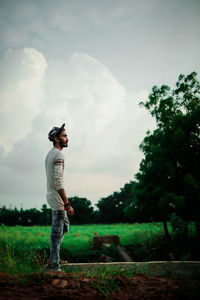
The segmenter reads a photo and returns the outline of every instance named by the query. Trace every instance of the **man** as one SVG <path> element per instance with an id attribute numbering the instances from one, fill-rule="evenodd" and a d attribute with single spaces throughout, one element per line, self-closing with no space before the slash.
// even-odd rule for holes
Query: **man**
<path id="1" fill-rule="evenodd" d="M 52 210 L 52 224 L 50 240 L 50 251 L 49 264 L 52 271 L 61 271 L 60 258 L 60 245 L 62 241 L 64 234 L 68 232 L 70 223 L 68 217 L 73 215 L 74 211 L 69 202 L 65 192 L 64 185 L 64 156 L 61 152 L 63 148 L 68 146 L 68 138 L 66 134 L 64 129 L 65 123 L 60 127 L 53 127 L 50 131 L 48 135 L 48 139 L 53 142 L 53 146 L 46 156 L 45 162 L 45 166 L 47 182 L 47 191 L 46 198 L 48 203 Z"/>

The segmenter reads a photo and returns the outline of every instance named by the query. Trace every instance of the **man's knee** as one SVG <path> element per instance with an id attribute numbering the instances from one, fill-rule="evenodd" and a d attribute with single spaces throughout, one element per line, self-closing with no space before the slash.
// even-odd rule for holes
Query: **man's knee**
<path id="1" fill-rule="evenodd" d="M 59 228 L 52 228 L 51 235 L 50 235 L 52 239 L 58 239 L 62 236 L 63 228 L 63 227 Z"/>

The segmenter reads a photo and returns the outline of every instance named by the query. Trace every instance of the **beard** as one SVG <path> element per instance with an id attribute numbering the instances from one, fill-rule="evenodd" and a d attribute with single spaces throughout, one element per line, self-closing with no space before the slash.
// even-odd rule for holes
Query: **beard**
<path id="1" fill-rule="evenodd" d="M 67 147 L 68 146 L 68 142 L 64 143 L 66 142 L 63 142 L 59 137 L 59 143 L 61 147 Z"/>

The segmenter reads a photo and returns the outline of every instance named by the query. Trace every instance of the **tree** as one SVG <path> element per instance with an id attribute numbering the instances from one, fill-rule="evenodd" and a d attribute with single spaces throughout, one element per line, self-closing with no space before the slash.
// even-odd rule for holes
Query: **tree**
<path id="1" fill-rule="evenodd" d="M 86 224 L 91 223 L 91 221 L 93 218 L 93 207 L 91 207 L 91 201 L 90 201 L 85 198 L 80 198 L 76 196 L 74 197 L 69 198 L 69 201 L 74 209 L 75 214 L 74 215 L 71 219 L 70 217 L 70 223 L 73 224 Z"/>
<path id="2" fill-rule="evenodd" d="M 43 204 L 41 210 L 42 212 L 40 216 L 40 224 L 43 225 L 51 225 L 51 209 L 47 207 L 47 204 Z"/>
<path id="3" fill-rule="evenodd" d="M 150 217 L 154 220 L 161 220 L 163 223 L 167 240 L 170 241 L 167 225 L 167 221 L 172 213 L 176 213 L 185 221 L 193 220 L 195 222 L 198 234 L 200 237 L 200 226 L 199 222 L 200 204 L 200 104 L 200 84 L 197 78 L 197 73 L 193 72 L 186 76 L 181 74 L 176 84 L 176 88 L 172 90 L 167 85 L 163 85 L 159 88 L 155 85 L 146 102 L 139 103 L 146 108 L 156 120 L 157 124 L 157 128 L 151 134 L 149 130 L 140 147 L 144 154 L 144 158 L 140 164 L 140 170 L 135 176 L 137 180 L 134 204 L 127 209 L 133 212 L 136 206 L 139 211 Z"/>
<path id="4" fill-rule="evenodd" d="M 133 220 L 132 215 L 125 214 L 124 209 L 131 203 L 133 196 L 134 190 L 134 186 L 135 182 L 131 181 L 129 183 L 125 184 L 123 188 L 120 188 L 120 192 L 116 192 L 116 191 L 112 194 L 104 198 L 101 198 L 97 204 L 96 205 L 99 209 L 99 216 L 100 220 L 104 223 L 111 223 L 128 222 Z"/>

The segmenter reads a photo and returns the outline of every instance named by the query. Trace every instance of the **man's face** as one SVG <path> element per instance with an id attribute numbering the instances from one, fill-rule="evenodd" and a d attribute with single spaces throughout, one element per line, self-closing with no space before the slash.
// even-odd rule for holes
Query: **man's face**
<path id="1" fill-rule="evenodd" d="M 56 139 L 61 147 L 68 147 L 68 138 L 66 133 L 65 130 L 61 130 L 63 131 L 60 133 L 58 138 Z"/>

